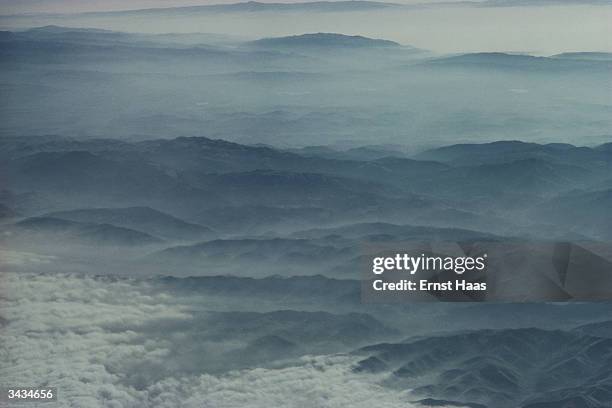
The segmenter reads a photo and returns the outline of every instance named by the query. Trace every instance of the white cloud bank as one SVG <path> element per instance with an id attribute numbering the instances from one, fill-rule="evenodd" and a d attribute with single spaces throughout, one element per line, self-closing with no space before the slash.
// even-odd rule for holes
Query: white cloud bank
<path id="1" fill-rule="evenodd" d="M 351 372 L 352 356 L 305 357 L 290 367 L 275 369 L 260 368 L 230 372 L 222 375 L 205 374 L 206 366 L 196 371 L 193 365 L 185 366 L 175 357 L 178 347 L 185 349 L 198 340 L 179 330 L 193 324 L 198 313 L 192 301 L 162 293 L 150 282 L 133 280 L 70 275 L 42 275 L 5 272 L 0 275 L 0 309 L 1 319 L 0 384 L 58 387 L 59 406 L 84 408 L 93 407 L 198 407 L 220 408 L 231 407 L 355 407 L 410 407 L 405 393 L 380 387 L 376 376 Z M 168 331 L 169 321 L 175 329 Z M 201 353 L 202 346 L 193 347 Z"/>
<path id="2" fill-rule="evenodd" d="M 377 377 L 352 373 L 350 369 L 354 359 L 346 356 L 319 356 L 317 357 L 303 357 L 298 365 L 281 369 L 258 369 L 235 371 L 221 377 L 206 375 L 193 379 L 185 388 L 191 396 L 185 399 L 176 400 L 176 391 L 181 385 L 173 380 L 165 381 L 155 385 L 151 391 L 160 392 L 159 396 L 151 399 L 155 406 L 169 407 L 173 406 L 223 408 L 246 407 L 290 407 L 294 408 L 317 407 L 342 407 L 369 408 L 374 407 L 385 408 L 402 407 L 407 408 L 411 406 L 403 393 L 383 388 L 376 384 Z"/>

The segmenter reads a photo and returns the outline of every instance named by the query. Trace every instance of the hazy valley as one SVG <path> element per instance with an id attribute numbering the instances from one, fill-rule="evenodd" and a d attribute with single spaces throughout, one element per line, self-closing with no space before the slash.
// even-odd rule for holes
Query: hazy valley
<path id="1" fill-rule="evenodd" d="M 471 52 L 445 53 L 388 38 L 314 31 L 261 36 L 253 21 L 275 21 L 284 13 L 353 25 L 365 13 L 388 17 L 395 5 L 365 2 L 269 4 L 251 2 L 234 5 L 61 15 L 1 16 L 0 40 L 0 268 L 1 382 L 55 386 L 61 391 L 60 406 L 87 407 L 342 407 L 346 406 L 503 408 L 606 407 L 612 400 L 612 307 L 609 302 L 584 302 L 581 279 L 596 279 L 605 295 L 612 266 L 612 145 L 611 54 L 598 47 L 558 53 Z M 362 299 L 362 264 L 382 247 L 395 245 L 434 255 L 450 249 L 467 254 L 489 251 L 491 284 L 498 284 L 495 273 L 513 271 L 519 280 L 534 271 L 551 271 L 541 282 L 558 302 L 536 303 L 519 284 L 509 289 L 512 296 L 525 292 L 524 303 L 367 303 Z M 155 33 L 136 23 L 160 18 L 202 24 L 198 32 Z M 457 13 L 501 13 L 505 2 L 453 5 Z M 249 34 L 214 31 L 214 17 L 244 23 Z M 591 2 L 588 7 L 609 12 L 607 2 Z M 116 31 L 128 22 L 144 29 Z M 422 9 L 401 5 L 399 14 Z M 439 13 L 443 5 L 416 12 Z M 56 24 L 30 28 L 36 20 Z"/>

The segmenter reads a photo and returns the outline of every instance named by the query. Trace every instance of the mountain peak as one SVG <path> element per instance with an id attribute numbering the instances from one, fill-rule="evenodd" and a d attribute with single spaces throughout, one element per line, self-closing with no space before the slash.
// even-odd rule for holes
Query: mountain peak
<path id="1" fill-rule="evenodd" d="M 281 37 L 266 38 L 250 42 L 250 44 L 255 46 L 272 47 L 340 47 L 363 48 L 386 47 L 398 47 L 401 45 L 392 41 L 380 39 L 375 39 L 357 35 L 353 36 L 336 33 L 326 33 L 320 32 L 318 33 L 309 33 L 298 35 Z"/>

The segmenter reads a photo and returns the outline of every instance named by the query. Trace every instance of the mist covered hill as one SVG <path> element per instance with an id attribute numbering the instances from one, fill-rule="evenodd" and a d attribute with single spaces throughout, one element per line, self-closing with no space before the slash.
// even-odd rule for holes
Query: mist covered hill
<path id="1" fill-rule="evenodd" d="M 212 235 L 210 229 L 222 234 L 263 232 L 277 228 L 288 232 L 323 225 L 375 222 L 461 228 L 509 236 L 558 238 L 576 236 L 594 239 L 610 237 L 609 226 L 598 218 L 609 205 L 611 155 L 605 145 L 593 148 L 516 142 L 451 146 L 424 152 L 413 158 L 340 159 L 310 154 L 306 156 L 268 147 L 256 147 L 203 138 L 184 138 L 131 142 L 112 140 L 78 140 L 59 137 L 3 138 L 1 152 L 8 177 L 2 202 L 11 212 L 23 216 L 37 216 L 43 214 L 75 221 L 115 224 L 166 238 L 191 240 Z M 539 214 L 536 224 L 525 222 L 533 214 Z"/>
<path id="2" fill-rule="evenodd" d="M 607 299 L 612 268 L 612 115 L 609 87 L 612 59 L 600 40 L 606 2 L 526 1 L 493 1 L 408 5 L 360 1 L 296 3 L 248 3 L 62 15 L 0 16 L 0 132 L 0 326 L 5 353 L 0 353 L 0 383 L 57 386 L 60 406 L 175 407 L 327 407 L 602 408 L 612 402 L 611 303 L 574 301 L 586 297 Z M 425 256 L 488 254 L 487 283 L 499 293 L 498 302 L 474 303 L 472 297 L 452 298 L 426 292 L 428 303 L 375 302 L 363 294 L 373 257 L 386 255 L 391 248 Z M 520 17 L 523 40 L 517 47 L 514 15 Z M 495 22 L 495 35 L 482 31 L 484 23 Z M 445 25 L 450 14 L 458 20 L 451 33 Z M 534 303 L 539 292 L 555 302 Z"/>
<path id="3" fill-rule="evenodd" d="M 516 330 L 471 332 L 425 339 L 411 340 L 402 343 L 368 346 L 357 353 L 367 356 L 354 367 L 358 371 L 383 372 L 387 374 L 386 382 L 393 387 L 411 387 L 413 395 L 429 397 L 433 394 L 439 396 L 441 405 L 446 401 L 468 405 L 476 403 L 488 406 L 552 407 L 567 404 L 584 407 L 593 406 L 604 406 L 612 398 L 609 371 L 611 345 L 609 338 L 591 337 L 573 332 L 545 331 L 531 328 Z"/>
<path id="4" fill-rule="evenodd" d="M 376 143 L 394 145 L 411 152 L 462 142 L 490 142 L 500 140 L 520 140 L 594 145 L 609 141 L 610 109 L 606 88 L 611 64 L 605 53 L 577 53 L 546 56 L 497 52 L 441 55 L 423 50 L 408 41 L 401 42 L 329 30 L 259 38 L 210 34 L 147 34 L 51 25 L 25 30 L 3 31 L 0 37 L 0 69 L 3 74 L 0 84 L 7 103 L 2 104 L 0 134 L 7 136 L 59 134 L 66 137 L 136 139 L 204 136 L 251 144 L 263 143 L 288 149 L 319 145 L 355 148 L 372 144 L 372 135 L 377 135 Z"/>

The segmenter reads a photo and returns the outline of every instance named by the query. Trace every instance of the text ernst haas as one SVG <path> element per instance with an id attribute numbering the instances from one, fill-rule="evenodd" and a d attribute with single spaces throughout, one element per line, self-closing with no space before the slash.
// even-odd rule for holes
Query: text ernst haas
<path id="1" fill-rule="evenodd" d="M 485 282 L 471 282 L 463 280 L 440 282 L 431 282 L 421 279 L 418 283 L 418 287 L 416 282 L 408 280 L 401 280 L 397 282 L 385 282 L 381 280 L 377 280 L 373 281 L 373 289 L 377 291 L 443 291 L 485 291 L 487 287 Z"/>

